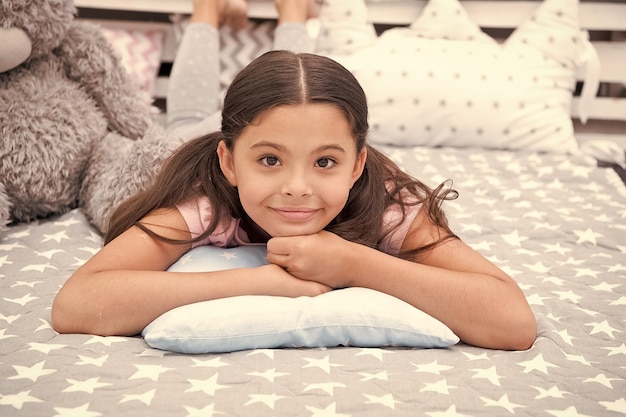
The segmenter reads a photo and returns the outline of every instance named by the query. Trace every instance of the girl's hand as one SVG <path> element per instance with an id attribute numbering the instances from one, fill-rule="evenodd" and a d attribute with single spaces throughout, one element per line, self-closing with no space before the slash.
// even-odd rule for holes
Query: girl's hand
<path id="1" fill-rule="evenodd" d="M 345 255 L 355 245 L 330 232 L 322 231 L 311 235 L 287 237 L 277 237 L 269 240 L 267 246 L 267 256 L 270 263 L 283 267 L 288 273 L 303 280 L 318 282 L 332 288 L 342 288 L 348 286 L 346 269 L 351 267 L 345 263 Z"/>
<path id="2" fill-rule="evenodd" d="M 269 264 L 257 268 L 260 273 L 258 276 L 260 289 L 259 293 L 263 295 L 283 296 L 288 297 L 311 296 L 316 296 L 332 290 L 332 288 L 319 282 L 300 279 L 294 276 L 281 267 L 275 264 Z"/>

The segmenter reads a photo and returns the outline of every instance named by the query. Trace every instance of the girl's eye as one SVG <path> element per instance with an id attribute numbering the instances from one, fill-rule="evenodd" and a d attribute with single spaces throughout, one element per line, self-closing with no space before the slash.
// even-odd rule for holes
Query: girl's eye
<path id="1" fill-rule="evenodd" d="M 336 162 L 330 158 L 321 158 L 317 160 L 316 165 L 320 167 L 321 168 L 329 168 L 333 166 Z"/>
<path id="2" fill-rule="evenodd" d="M 276 166 L 280 164 L 280 162 L 278 158 L 275 156 L 270 155 L 262 157 L 260 161 L 265 165 L 268 166 Z"/>

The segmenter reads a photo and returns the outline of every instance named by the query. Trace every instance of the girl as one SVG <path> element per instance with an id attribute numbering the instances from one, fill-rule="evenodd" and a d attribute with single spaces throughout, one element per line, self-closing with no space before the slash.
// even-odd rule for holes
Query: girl
<path id="1" fill-rule="evenodd" d="M 398 297 L 444 322 L 466 343 L 498 349 L 528 349 L 536 336 L 536 321 L 519 287 L 508 275 L 466 245 L 450 231 L 440 205 L 455 194 L 441 185 L 434 191 L 399 170 L 390 159 L 366 144 L 368 112 L 365 94 L 351 73 L 331 59 L 305 53 L 271 51 L 252 62 L 234 79 L 223 102 L 221 130 L 192 140 L 178 149 L 163 168 L 153 186 L 122 204 L 114 215 L 102 249 L 73 274 L 58 294 L 51 313 L 56 331 L 133 336 L 161 314 L 178 306 L 205 300 L 248 294 L 288 296 L 314 296 L 336 288 L 355 286 L 371 288 Z M 268 266 L 201 273 L 173 273 L 165 270 L 193 246 L 204 245 L 231 246 L 267 243 Z"/>

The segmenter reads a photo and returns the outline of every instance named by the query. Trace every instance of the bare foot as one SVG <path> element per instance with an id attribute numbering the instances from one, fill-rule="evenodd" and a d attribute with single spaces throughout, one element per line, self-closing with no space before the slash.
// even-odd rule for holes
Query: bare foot
<path id="1" fill-rule="evenodd" d="M 217 28 L 222 24 L 231 26 L 236 29 L 242 29 L 248 24 L 247 9 L 247 4 L 245 0 L 193 0 L 193 10 L 190 21 L 195 22 L 201 22 L 208 23 Z"/>
<path id="2" fill-rule="evenodd" d="M 246 0 L 220 0 L 221 11 L 222 23 L 230 26 L 236 29 L 244 29 L 248 24 L 248 12 Z"/>
<path id="3" fill-rule="evenodd" d="M 275 6 L 278 12 L 279 18 L 279 23 L 290 22 L 300 22 L 304 23 L 308 19 L 317 17 L 323 0 L 274 0 Z"/>

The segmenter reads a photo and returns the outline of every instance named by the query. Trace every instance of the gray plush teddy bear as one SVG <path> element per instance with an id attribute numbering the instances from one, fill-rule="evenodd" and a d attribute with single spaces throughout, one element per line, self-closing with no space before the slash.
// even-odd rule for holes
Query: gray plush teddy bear
<path id="1" fill-rule="evenodd" d="M 129 79 L 112 49 L 96 26 L 75 20 L 76 8 L 71 0 L 3 0 L 0 4 L 0 239 L 9 222 L 27 221 L 65 212 L 78 206 L 84 209 L 88 218 L 102 231 L 113 208 L 152 179 L 160 163 L 170 152 L 172 147 L 162 129 L 152 123 L 152 109 L 149 101 Z"/>

